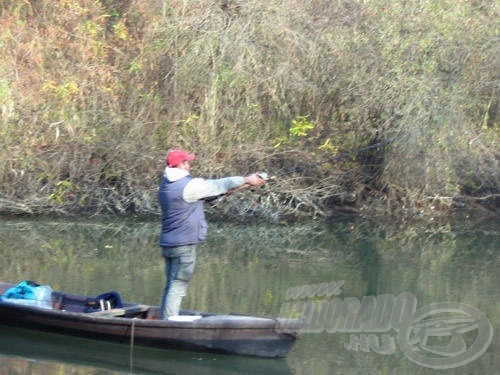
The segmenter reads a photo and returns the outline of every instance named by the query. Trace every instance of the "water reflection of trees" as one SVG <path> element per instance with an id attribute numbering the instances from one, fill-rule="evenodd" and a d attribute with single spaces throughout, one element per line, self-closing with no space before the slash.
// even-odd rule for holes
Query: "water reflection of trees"
<path id="1" fill-rule="evenodd" d="M 345 279 L 340 298 L 408 292 L 415 294 L 419 308 L 438 302 L 464 302 L 481 310 L 490 320 L 494 328 L 499 327 L 498 300 L 498 223 L 415 223 L 411 225 L 398 223 L 379 223 L 352 220 L 332 223 L 317 222 L 289 225 L 211 223 L 208 241 L 199 247 L 197 268 L 183 307 L 218 312 L 231 312 L 271 315 L 278 315 L 289 287 Z M 128 220 L 62 221 L 5 220 L 0 223 L 0 280 L 14 282 L 23 279 L 33 279 L 65 290 L 92 294 L 111 289 L 119 290 L 124 299 L 153 304 L 158 304 L 163 284 L 163 265 L 157 242 L 159 223 Z M 354 362 L 363 364 L 363 368 L 371 368 L 377 363 L 382 370 L 406 367 L 411 371 L 415 367 L 397 352 L 388 359 L 342 349 L 347 336 L 325 335 L 304 336 L 299 343 L 300 352 L 290 359 L 294 367 L 311 373 L 331 366 L 331 353 L 336 347 L 340 350 L 335 357 L 340 368 L 350 368 Z M 493 356 L 486 352 L 477 363 L 488 373 Z"/>
<path id="2" fill-rule="evenodd" d="M 408 291 L 435 299 L 457 294 L 455 300 L 496 291 L 471 288 L 472 278 L 480 277 L 489 280 L 489 285 L 498 285 L 498 274 L 486 272 L 498 263 L 496 227 L 490 223 L 483 225 L 448 224 L 444 225 L 423 224 L 407 225 L 353 221 L 327 223 L 317 222 L 292 225 L 241 224 L 211 223 L 208 241 L 199 246 L 197 270 L 186 302 L 204 308 L 225 308 L 233 310 L 237 304 L 243 311 L 278 311 L 287 290 L 291 286 L 347 279 L 345 292 L 357 296 Z M 105 287 L 123 290 L 126 296 L 139 297 L 143 303 L 157 303 L 163 282 L 163 267 L 157 243 L 159 224 L 155 222 L 145 222 L 119 219 L 94 221 L 6 220 L 0 225 L 1 244 L 0 251 L 1 278 L 8 282 L 30 278 L 50 284 L 55 288 L 75 288 L 79 291 L 93 293 Z M 458 265 L 464 271 L 460 273 L 453 272 Z"/>

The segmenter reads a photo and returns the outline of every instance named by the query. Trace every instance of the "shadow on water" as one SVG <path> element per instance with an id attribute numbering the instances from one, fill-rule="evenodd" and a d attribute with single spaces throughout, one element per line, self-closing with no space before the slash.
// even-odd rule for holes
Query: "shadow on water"
<path id="1" fill-rule="evenodd" d="M 362 278 L 366 285 L 365 296 L 374 296 L 381 293 L 378 292 L 379 288 L 379 281 L 381 269 L 381 261 L 380 256 L 376 247 L 370 240 L 366 239 L 356 248 L 355 254 L 358 258 Z"/>
<path id="2" fill-rule="evenodd" d="M 336 231 L 338 237 L 345 248 L 350 250 L 350 262 L 360 273 L 361 278 L 366 286 L 363 295 L 370 296 L 375 296 L 380 293 L 381 285 L 383 278 L 381 278 L 382 265 L 383 261 L 379 252 L 378 245 L 380 241 L 379 235 L 384 231 L 378 232 L 370 231 L 365 228 L 360 228 L 356 230 L 356 235 L 353 236 L 353 231 L 355 227 L 355 222 L 348 221 L 344 223 L 344 230 L 338 231 L 338 223 L 336 223 L 337 229 L 331 223 L 330 230 L 335 233 Z"/>

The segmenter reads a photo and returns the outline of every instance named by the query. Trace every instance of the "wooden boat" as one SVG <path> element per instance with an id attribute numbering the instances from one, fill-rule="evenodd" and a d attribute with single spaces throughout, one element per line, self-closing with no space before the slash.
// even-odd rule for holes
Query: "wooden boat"
<path id="1" fill-rule="evenodd" d="M 0 324 L 62 334 L 116 342 L 131 345 L 154 347 L 158 348 L 244 355 L 273 358 L 281 358 L 286 356 L 292 348 L 297 336 L 291 331 L 298 331 L 301 321 L 297 320 L 280 319 L 232 314 L 222 315 L 189 311 L 182 311 L 176 320 L 162 320 L 159 316 L 159 310 L 157 306 L 129 303 L 121 303 L 121 307 L 112 307 L 101 304 L 104 309 L 87 313 L 89 296 L 53 291 L 49 307 L 22 303 L 4 298 L 0 299 Z M 0 296 L 15 285 L 0 282 Z M 276 327 L 287 327 L 286 333 Z"/>

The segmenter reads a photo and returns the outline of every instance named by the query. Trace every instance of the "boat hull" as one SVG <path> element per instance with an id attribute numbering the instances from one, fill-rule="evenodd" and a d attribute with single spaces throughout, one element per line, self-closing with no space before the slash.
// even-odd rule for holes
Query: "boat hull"
<path id="1" fill-rule="evenodd" d="M 144 308 L 134 316 L 123 316 L 119 317 L 74 311 L 51 309 L 14 303 L 3 300 L 0 304 L 0 324 L 49 332 L 135 345 L 169 349 L 245 355 L 272 358 L 285 357 L 293 346 L 296 338 L 294 334 L 276 332 L 277 319 L 236 315 L 202 314 L 200 319 L 192 321 L 171 321 L 154 318 L 151 313 L 156 308 L 152 306 Z M 66 298 L 71 301 L 73 306 L 77 305 L 76 301 L 83 303 L 86 297 L 82 296 L 65 294 Z M 134 304 L 126 304 L 133 308 Z"/>

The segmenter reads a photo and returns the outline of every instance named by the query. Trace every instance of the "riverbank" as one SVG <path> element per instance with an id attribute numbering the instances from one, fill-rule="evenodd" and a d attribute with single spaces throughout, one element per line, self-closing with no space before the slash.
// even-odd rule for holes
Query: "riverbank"
<path id="1" fill-rule="evenodd" d="M 434 205 L 432 201 L 427 204 L 414 205 L 394 204 L 383 198 L 379 200 L 357 204 L 324 206 L 319 210 L 317 204 L 313 207 L 306 207 L 302 204 L 293 207 L 289 202 L 282 205 L 281 202 L 286 202 L 286 197 L 278 199 L 269 196 L 262 190 L 256 193 L 245 194 L 223 197 L 216 201 L 206 204 L 206 213 L 211 220 L 223 222 L 248 223 L 259 221 L 271 223 L 301 223 L 299 222 L 361 219 L 385 222 L 394 221 L 404 223 L 423 221 L 446 222 L 451 219 L 462 220 L 485 220 L 498 217 L 500 209 L 498 196 L 487 200 L 464 199 L 467 203 L 461 201 L 444 206 Z M 121 206 L 116 207 L 111 204 L 107 204 L 101 207 L 76 209 L 72 206 L 52 205 L 38 205 L 31 202 L 14 202 L 4 199 L 0 199 L 0 217 L 22 217 L 31 218 L 44 217 L 89 218 L 114 218 L 150 220 L 155 220 L 159 217 L 160 209 L 157 204 L 153 203 L 154 197 L 150 197 L 151 204 L 145 209 L 125 209 Z"/>

